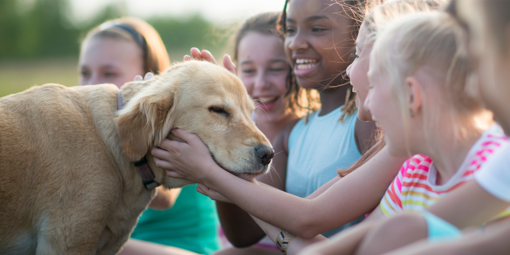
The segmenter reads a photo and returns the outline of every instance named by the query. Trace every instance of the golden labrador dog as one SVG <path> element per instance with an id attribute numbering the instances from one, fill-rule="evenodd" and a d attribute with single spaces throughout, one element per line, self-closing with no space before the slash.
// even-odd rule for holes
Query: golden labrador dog
<path id="1" fill-rule="evenodd" d="M 139 216 L 155 194 L 154 187 L 160 184 L 168 188 L 182 187 L 190 182 L 167 177 L 164 170 L 156 167 L 150 154 L 150 149 L 161 142 L 172 128 L 181 128 L 198 135 L 208 147 L 217 163 L 231 173 L 246 178 L 265 173 L 268 169 L 273 153 L 270 143 L 250 119 L 254 105 L 240 80 L 223 68 L 206 62 L 191 61 L 175 65 L 149 81 L 126 83 L 120 91 L 113 85 L 82 86 L 69 88 L 59 85 L 43 85 L 0 99 L 0 254 L 115 254 L 128 238 Z M 125 103 L 124 108 L 118 112 L 118 105 Z M 146 160 L 152 171 L 143 162 L 139 162 L 142 158 Z"/>

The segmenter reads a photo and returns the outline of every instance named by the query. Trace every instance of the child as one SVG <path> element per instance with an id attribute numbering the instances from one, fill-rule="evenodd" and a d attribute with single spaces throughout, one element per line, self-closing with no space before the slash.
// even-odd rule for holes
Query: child
<path id="1" fill-rule="evenodd" d="M 295 79 L 292 79 L 292 72 L 287 58 L 284 51 L 283 43 L 276 29 L 280 12 L 258 14 L 246 20 L 240 28 L 235 38 L 234 53 L 234 60 L 238 66 L 237 74 L 245 86 L 249 95 L 255 100 L 257 107 L 253 114 L 256 125 L 266 136 L 269 140 L 274 142 L 275 135 L 286 125 L 290 122 L 296 122 L 300 114 L 303 110 L 293 97 L 293 93 L 299 93 L 300 91 L 289 89 L 294 87 Z M 250 224 L 245 221 L 241 223 L 237 222 L 245 216 L 248 222 L 253 220 L 234 204 L 217 202 L 218 213 L 224 231 L 230 240 L 237 244 L 242 236 L 252 236 L 259 239 L 265 234 L 255 223 Z M 223 250 L 216 254 L 242 254 L 250 252 L 255 253 L 269 253 L 276 248 L 271 240 L 266 238 L 252 247 L 242 250 L 231 248 Z M 285 174 L 273 171 L 267 175 L 261 176 L 258 180 L 279 189 L 283 189 L 284 183 L 280 181 L 279 176 Z"/>
<path id="2" fill-rule="evenodd" d="M 216 233 L 217 220 L 214 205 L 210 200 L 196 192 L 193 186 L 169 190 L 159 187 L 157 195 L 151 202 L 148 209 L 141 216 L 130 238 L 119 254 L 165 253 L 178 254 L 211 253 L 220 248 Z M 85 85 L 105 83 L 112 83 L 120 87 L 125 83 L 133 80 L 135 76 L 150 72 L 158 73 L 168 67 L 170 63 L 166 49 L 158 33 L 147 22 L 134 18 L 123 18 L 115 20 L 108 21 L 90 31 L 82 43 L 79 63 L 80 75 L 80 85 Z"/>
<path id="3" fill-rule="evenodd" d="M 392 243 L 414 238 L 416 233 L 412 230 L 407 232 L 403 240 L 373 239 L 377 235 L 376 216 L 384 214 L 389 216 L 403 210 L 422 211 L 439 199 L 474 177 L 474 172 L 484 165 L 487 159 L 507 143 L 506 138 L 501 136 L 501 130 L 496 125 L 481 134 L 491 122 L 491 117 L 474 98 L 467 94 L 465 89 L 468 66 L 465 60 L 458 58 L 455 34 L 458 28 L 453 20 L 443 13 L 424 13 L 406 16 L 392 23 L 376 41 L 371 56 L 369 77 L 373 86 L 369 93 L 366 104 L 375 119 L 385 132 L 385 141 L 392 154 L 399 155 L 410 153 L 415 155 L 405 163 L 376 210 L 370 217 L 372 221 L 367 222 L 327 243 L 312 247 L 304 254 L 318 254 L 330 251 L 363 254 L 379 254 L 385 252 Z M 391 221 L 387 220 L 386 228 L 391 228 L 407 223 Z"/>
<path id="4" fill-rule="evenodd" d="M 398 250 L 394 254 L 434 254 L 438 252 L 464 254 L 506 254 L 510 249 L 507 237 L 510 232 L 510 218 L 500 219 L 508 214 L 509 210 L 504 209 L 510 205 L 509 190 L 510 185 L 508 163 L 509 147 L 506 146 L 475 174 L 475 180 L 471 181 L 430 207 L 425 215 L 402 215 L 395 220 L 404 219 L 415 227 L 413 231 L 421 233 L 415 240 L 428 237 L 429 240 L 454 238 L 460 236 L 459 228 L 478 227 L 485 222 L 485 229 L 452 241 L 430 243 L 426 241 L 419 242 Z M 480 86 L 474 90 L 481 98 L 487 107 L 494 112 L 495 118 L 499 121 L 508 136 L 510 132 L 510 121 L 507 117 L 509 86 L 510 78 L 507 71 L 510 57 L 508 53 L 508 41 L 510 20 L 508 14 L 510 7 L 510 1 L 452 1 L 448 10 L 470 34 L 462 45 L 468 49 L 468 56 L 473 64 L 479 78 Z M 398 239 L 402 234 L 396 232 L 388 233 L 392 239 Z M 494 221 L 496 214 L 499 220 Z M 400 232 L 405 231 L 410 229 L 401 229 Z"/>
<path id="5" fill-rule="evenodd" d="M 212 186 L 247 211 L 265 221 L 287 230 L 296 235 L 305 239 L 312 238 L 325 231 L 344 224 L 370 211 L 377 206 L 380 199 L 398 171 L 398 166 L 404 162 L 405 158 L 393 157 L 384 149 L 357 170 L 339 182 L 337 177 L 319 189 L 306 199 L 302 199 L 269 189 L 253 185 L 237 178 L 231 178 L 220 169 L 214 176 L 219 178 L 224 184 L 217 183 Z M 165 158 L 165 161 L 155 161 L 162 167 L 174 169 L 172 163 L 179 164 L 183 171 L 187 169 L 187 174 L 194 170 L 209 169 L 211 163 L 206 159 L 198 157 L 192 160 L 184 157 L 174 158 L 165 151 L 154 149 L 153 155 L 160 158 Z M 396 16 L 402 13 L 429 9 L 429 3 L 432 8 L 437 7 L 439 1 L 420 1 L 415 4 L 400 3 L 396 6 L 407 6 L 407 8 L 399 8 L 392 13 Z M 359 71 L 359 60 L 355 60 L 351 69 L 350 67 L 349 75 Z M 361 79 L 353 78 L 356 82 L 357 89 L 369 86 Z M 201 190 L 213 198 L 220 199 L 215 193 L 205 189 Z M 162 144 L 166 149 L 177 149 L 167 140 L 168 147 Z M 371 27 L 371 37 L 375 36 L 377 27 Z M 367 51 L 362 51 L 363 58 L 371 46 L 367 43 Z M 188 164 L 193 161 L 202 163 L 198 166 Z M 370 114 L 358 112 L 359 116 L 370 116 Z M 357 46 L 361 47 L 365 43 L 358 41 Z M 351 194 L 348 196 L 338 196 L 338 194 Z M 385 13 L 386 9 L 382 9 L 380 14 Z M 195 154 L 196 149 L 187 155 Z M 204 173 L 200 172 L 198 176 L 203 177 Z M 360 34 L 359 40 L 365 36 Z M 189 142 L 187 136 L 183 138 Z M 188 152 L 180 151 L 184 155 Z M 181 135 L 185 132 L 178 131 Z"/>

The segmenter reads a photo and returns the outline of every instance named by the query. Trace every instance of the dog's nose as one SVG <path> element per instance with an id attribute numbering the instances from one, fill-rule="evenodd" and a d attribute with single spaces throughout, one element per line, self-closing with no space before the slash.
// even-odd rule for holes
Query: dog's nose
<path id="1" fill-rule="evenodd" d="M 270 147 L 264 145 L 260 145 L 256 147 L 255 148 L 255 155 L 259 158 L 261 163 L 265 166 L 269 164 L 274 155 L 274 150 Z"/>

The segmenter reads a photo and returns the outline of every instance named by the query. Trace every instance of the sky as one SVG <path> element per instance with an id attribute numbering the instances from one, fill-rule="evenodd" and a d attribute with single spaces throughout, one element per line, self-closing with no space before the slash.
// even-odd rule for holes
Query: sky
<path id="1" fill-rule="evenodd" d="M 251 15 L 262 12 L 271 11 L 279 11 L 283 8 L 284 0 L 71 0 L 74 17 L 78 21 L 85 20 L 101 9 L 109 3 L 119 4 L 119 6 L 124 6 L 124 14 L 145 18 L 155 15 L 170 15 L 180 17 L 185 17 L 197 13 L 201 14 L 210 21 L 220 23 L 243 20 Z"/>

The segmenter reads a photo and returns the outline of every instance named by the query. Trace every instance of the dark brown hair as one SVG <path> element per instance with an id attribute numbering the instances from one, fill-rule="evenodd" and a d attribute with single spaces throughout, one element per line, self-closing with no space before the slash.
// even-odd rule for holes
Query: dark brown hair
<path id="1" fill-rule="evenodd" d="M 352 42 L 354 42 L 358 36 L 359 28 L 365 15 L 365 11 L 370 8 L 372 8 L 372 1 L 368 0 L 331 0 L 332 4 L 338 4 L 342 9 L 342 13 L 338 15 L 344 15 L 352 20 L 352 27 L 351 34 Z M 355 100 L 357 95 L 356 93 L 351 93 L 351 89 L 347 91 L 345 103 L 341 110 L 343 111 L 339 121 L 343 121 L 346 115 L 353 114 L 356 110 Z M 280 17 L 278 21 L 278 29 L 283 38 L 285 37 L 286 31 L 287 7 L 290 0 L 286 0 Z M 341 86 L 349 83 L 348 77 L 345 74 L 345 69 L 340 74 L 345 81 Z M 300 88 L 296 83 L 291 92 L 292 97 L 298 98 L 294 91 L 298 91 Z M 352 46 L 351 53 L 356 49 Z M 346 61 L 352 62 L 351 57 Z M 324 88 L 325 89 L 329 88 L 329 85 Z M 310 90 L 307 90 L 309 95 Z M 310 101 L 307 102 L 310 106 Z"/>
<path id="2" fill-rule="evenodd" d="M 144 73 L 151 72 L 158 74 L 170 66 L 170 60 L 165 47 L 157 31 L 150 25 L 146 22 L 140 19 L 131 17 L 125 17 L 119 19 L 111 20 L 103 23 L 90 31 L 82 42 L 82 46 L 89 40 L 93 38 L 114 38 L 133 41 L 140 47 L 143 53 L 143 59 Z"/>

